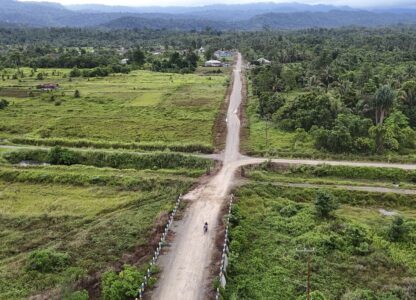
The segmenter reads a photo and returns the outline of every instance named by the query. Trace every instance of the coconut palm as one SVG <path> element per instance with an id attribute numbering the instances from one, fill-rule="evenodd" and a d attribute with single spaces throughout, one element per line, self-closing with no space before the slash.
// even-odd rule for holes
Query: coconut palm
<path id="1" fill-rule="evenodd" d="M 375 111 L 376 124 L 382 124 L 386 115 L 387 115 L 393 106 L 393 104 L 395 97 L 395 93 L 393 89 L 389 86 L 387 85 L 383 85 L 377 90 L 375 94 L 373 103 L 373 107 Z"/>

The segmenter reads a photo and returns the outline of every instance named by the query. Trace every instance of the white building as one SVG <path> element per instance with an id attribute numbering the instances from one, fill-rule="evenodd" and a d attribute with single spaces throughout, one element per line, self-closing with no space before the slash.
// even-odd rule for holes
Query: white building
<path id="1" fill-rule="evenodd" d="M 271 61 L 268 60 L 264 58 L 259 58 L 257 61 L 258 63 L 262 65 L 266 64 L 267 65 L 271 64 Z"/>
<path id="2" fill-rule="evenodd" d="M 205 67 L 222 67 L 222 62 L 217 60 L 209 60 L 205 62 Z"/>

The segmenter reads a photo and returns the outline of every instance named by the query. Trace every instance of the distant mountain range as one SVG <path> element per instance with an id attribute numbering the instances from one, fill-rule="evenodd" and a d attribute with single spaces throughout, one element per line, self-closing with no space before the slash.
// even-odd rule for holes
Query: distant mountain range
<path id="1" fill-rule="evenodd" d="M 58 3 L 44 2 L 21 2 L 13 0 L 0 0 L 0 26 L 13 25 L 39 27 L 78 27 L 127 28 L 134 28 L 196 30 L 201 30 L 208 27 L 217 30 L 252 30 L 265 28 L 278 29 L 294 29 L 314 27 L 367 26 L 380 26 L 396 24 L 416 24 L 416 9 L 394 7 L 375 10 L 359 10 L 344 6 L 320 5 L 310 5 L 298 3 L 286 3 L 282 4 L 270 3 L 262 3 L 227 5 L 213 5 L 197 7 L 137 7 L 92 5 L 74 5 L 64 6 Z"/>

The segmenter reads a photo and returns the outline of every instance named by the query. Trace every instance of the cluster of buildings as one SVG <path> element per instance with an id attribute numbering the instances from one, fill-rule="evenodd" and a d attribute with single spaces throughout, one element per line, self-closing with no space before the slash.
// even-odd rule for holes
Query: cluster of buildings
<path id="1" fill-rule="evenodd" d="M 218 50 L 213 53 L 213 57 L 217 58 L 216 59 L 212 59 L 205 62 L 205 67 L 220 67 L 228 65 L 223 63 L 222 60 L 227 60 L 225 59 L 233 57 L 234 53 L 233 51 L 227 50 Z M 201 54 L 205 52 L 205 49 L 202 47 L 197 51 Z"/>

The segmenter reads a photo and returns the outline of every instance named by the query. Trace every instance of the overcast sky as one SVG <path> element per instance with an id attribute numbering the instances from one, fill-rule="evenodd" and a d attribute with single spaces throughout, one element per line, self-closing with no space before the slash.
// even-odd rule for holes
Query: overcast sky
<path id="1" fill-rule="evenodd" d="M 142 6 L 196 6 L 219 3 L 230 4 L 235 4 L 259 2 L 274 2 L 279 3 L 296 2 L 289 0 L 277 0 L 273 1 L 267 0 L 260 1 L 256 0 L 156 0 L 158 1 L 152 0 L 45 0 L 51 2 L 58 2 L 64 4 L 88 4 L 92 3 L 96 4 L 117 5 Z M 393 5 L 411 7 L 416 7 L 416 0 L 298 0 L 297 2 L 312 4 L 316 4 L 320 3 L 325 4 L 342 5 L 346 5 L 354 7 L 377 7 Z M 34 0 L 37 1 L 46 1 L 44 0 Z"/>

